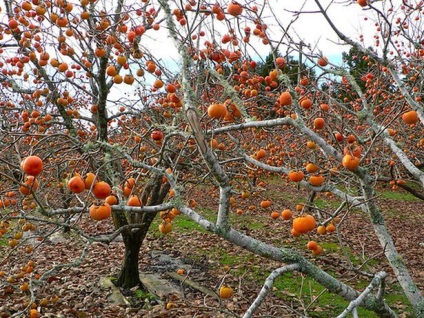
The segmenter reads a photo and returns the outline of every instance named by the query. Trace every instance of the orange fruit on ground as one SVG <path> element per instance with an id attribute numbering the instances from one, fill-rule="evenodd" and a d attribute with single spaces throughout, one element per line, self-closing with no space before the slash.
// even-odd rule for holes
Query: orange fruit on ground
<path id="1" fill-rule="evenodd" d="M 289 209 L 284 209 L 281 213 L 281 217 L 285 220 L 290 220 L 292 217 L 293 216 L 293 212 Z"/>
<path id="2" fill-rule="evenodd" d="M 171 302 L 168 302 L 166 305 L 166 309 L 169 310 L 173 309 L 175 307 L 175 303 Z"/>
<path id="3" fill-rule="evenodd" d="M 263 208 L 267 208 L 271 206 L 272 202 L 273 201 L 267 200 L 263 200 L 262 202 L 261 200 L 260 206 Z"/>
<path id="4" fill-rule="evenodd" d="M 133 195 L 128 199 L 127 204 L 127 206 L 140 206 L 142 205 L 140 200 L 137 195 Z"/>
<path id="5" fill-rule="evenodd" d="M 277 211 L 273 211 L 270 216 L 271 216 L 272 219 L 278 219 L 280 217 L 280 213 Z"/>
<path id="6" fill-rule="evenodd" d="M 73 176 L 68 182 L 68 186 L 73 193 L 80 193 L 84 191 L 85 189 L 85 184 L 83 179 L 79 176 Z"/>
<path id="7" fill-rule="evenodd" d="M 316 149 L 317 146 L 316 146 L 315 142 L 311 141 L 307 141 L 307 144 L 306 145 L 308 149 Z"/>
<path id="8" fill-rule="evenodd" d="M 324 181 L 324 177 L 321 175 L 314 175 L 316 176 L 311 176 L 309 179 L 309 183 L 312 185 L 317 187 L 322 185 Z"/>
<path id="9" fill-rule="evenodd" d="M 32 318 L 37 318 L 39 317 L 39 313 L 38 313 L 37 309 L 32 309 L 31 308 L 29 317 Z"/>
<path id="10" fill-rule="evenodd" d="M 290 171 L 288 175 L 288 177 L 291 181 L 296 182 L 300 182 L 304 177 L 304 173 L 301 171 Z"/>
<path id="11" fill-rule="evenodd" d="M 302 234 L 307 233 L 311 231 L 315 228 L 316 224 L 315 218 L 311 215 L 307 215 L 299 217 L 298 217 L 293 220 L 293 229 L 297 232 Z"/>
<path id="12" fill-rule="evenodd" d="M 402 120 L 407 124 L 414 124 L 419 120 L 417 112 L 413 110 L 412 110 L 408 112 L 407 112 L 402 115 Z"/>
<path id="13" fill-rule="evenodd" d="M 224 299 L 226 299 L 230 298 L 234 295 L 234 291 L 231 287 L 227 286 L 221 286 L 219 290 L 219 296 Z"/>
<path id="14" fill-rule="evenodd" d="M 89 213 L 92 219 L 99 221 L 102 220 L 106 219 L 110 217 L 112 211 L 110 205 L 106 203 L 105 203 L 101 205 L 92 204 L 89 209 Z"/>
<path id="15" fill-rule="evenodd" d="M 92 192 L 95 197 L 99 199 L 104 199 L 108 196 L 110 195 L 111 189 L 110 185 L 107 182 L 101 181 L 97 182 L 96 182 L 93 187 Z"/>
<path id="16" fill-rule="evenodd" d="M 250 197 L 250 193 L 245 191 L 244 190 L 241 194 L 241 196 L 244 200 L 245 199 Z"/>
<path id="17" fill-rule="evenodd" d="M 222 119 L 226 116 L 227 112 L 227 109 L 225 105 L 223 104 L 211 104 L 208 108 L 207 110 L 209 118 L 210 117 L 216 119 Z"/>
<path id="18" fill-rule="evenodd" d="M 42 172 L 43 167 L 43 163 L 40 157 L 33 155 L 35 156 L 29 156 L 24 159 L 21 164 L 21 167 L 23 171 L 27 174 L 31 176 L 36 176 Z"/>
<path id="19" fill-rule="evenodd" d="M 342 160 L 342 165 L 347 169 L 351 171 L 353 171 L 357 169 L 359 165 L 360 161 L 358 157 L 348 154 L 344 156 Z"/>

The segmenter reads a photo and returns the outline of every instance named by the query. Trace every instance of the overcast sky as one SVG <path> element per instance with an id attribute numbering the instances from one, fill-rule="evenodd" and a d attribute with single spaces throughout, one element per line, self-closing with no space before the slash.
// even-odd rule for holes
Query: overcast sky
<path id="1" fill-rule="evenodd" d="M 316 13 L 317 9 L 315 1 L 309 0 L 303 8 L 304 13 L 300 16 L 291 28 L 293 36 L 297 37 L 313 47 L 319 48 L 321 52 L 329 58 L 333 57 L 336 58 L 341 56 L 341 52 L 350 50 L 349 48 L 339 44 L 334 32 L 328 25 L 320 14 Z M 333 4 L 328 12 L 333 21 L 343 31 L 356 40 L 364 30 L 369 30 L 369 23 L 364 21 L 364 13 L 362 8 L 355 3 L 348 6 L 344 4 Z M 291 12 L 299 11 L 304 1 L 292 0 L 267 0 L 274 13 L 283 24 L 286 24 L 293 19 Z M 161 37 L 156 37 L 154 43 L 147 45 L 154 47 L 154 51 L 156 56 L 166 60 L 171 56 L 176 56 L 176 52 L 173 43 L 169 38 Z M 270 22 L 274 19 L 269 11 L 263 15 L 269 16 L 269 33 L 272 38 L 277 39 L 281 36 L 281 30 Z M 259 43 L 255 43 L 255 47 L 263 57 L 269 53 L 269 46 L 265 46 Z M 240 3 L 246 3 L 242 0 L 239 0 Z M 158 45 L 161 49 L 157 49 Z M 262 1 L 256 1 L 262 3 Z"/>

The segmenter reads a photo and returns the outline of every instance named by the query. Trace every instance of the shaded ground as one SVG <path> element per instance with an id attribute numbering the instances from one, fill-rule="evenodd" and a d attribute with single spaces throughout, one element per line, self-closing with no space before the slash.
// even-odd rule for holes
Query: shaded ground
<path id="1" fill-rule="evenodd" d="M 185 264 L 187 277 L 208 288 L 216 291 L 222 282 L 235 288 L 235 297 L 220 303 L 217 299 L 184 285 L 182 297 L 165 299 L 146 298 L 146 294 L 136 290 L 124 291 L 133 306 L 121 306 L 111 303 L 107 297 L 109 291 L 99 288 L 99 276 L 113 276 L 118 272 L 123 253 L 122 242 L 115 242 L 108 245 L 96 243 L 88 247 L 86 256 L 79 266 L 64 268 L 50 275 L 46 286 L 35 287 L 36 296 L 34 300 L 44 317 L 232 317 L 231 313 L 241 315 L 255 297 L 267 273 L 282 265 L 252 255 L 232 246 L 223 240 L 204 232 L 184 217 L 174 221 L 174 231 L 164 237 L 154 227 L 142 248 L 140 266 L 145 272 L 164 273 L 177 270 L 179 266 L 165 258 L 159 257 L 162 253 Z M 280 211 L 285 208 L 294 208 L 294 204 L 305 200 L 306 193 L 278 184 L 272 184 L 273 191 L 262 191 L 252 195 L 248 201 L 237 200 L 238 207 L 245 212 L 241 215 L 234 215 L 233 219 L 240 230 L 279 246 L 300 248 L 307 257 L 312 258 L 304 246 L 308 239 L 316 239 L 324 248 L 324 254 L 314 260 L 320 266 L 339 278 L 359 288 L 367 286 L 367 280 L 350 269 L 354 267 L 373 272 L 384 269 L 389 272 L 389 289 L 396 297 L 387 297 L 392 306 L 405 316 L 412 316 L 406 300 L 399 296 L 400 293 L 366 216 L 361 211 L 353 210 L 343 217 L 340 226 L 342 249 L 336 234 L 296 238 L 290 237 L 291 222 L 280 220 L 273 220 L 268 216 L 272 210 L 258 208 L 261 199 L 271 199 L 274 203 L 271 208 Z M 424 290 L 424 264 L 422 256 L 424 248 L 420 243 L 424 241 L 424 202 L 409 200 L 390 199 L 390 195 L 380 199 L 390 231 L 416 283 Z M 328 317 L 340 308 L 334 307 L 335 296 L 329 295 L 318 285 L 299 275 L 291 274 L 276 282 L 276 288 L 263 304 L 258 313 L 278 317 L 299 317 L 307 306 L 310 317 Z M 71 233 L 72 240 L 64 240 L 57 237 L 40 246 L 35 252 L 36 260 L 33 275 L 44 272 L 60 262 L 74 262 L 81 255 L 85 242 Z M 0 280 L 2 292 L 0 296 L 0 317 L 6 317 L 24 308 L 31 296 L 29 292 L 8 289 L 6 277 Z M 207 216 L 213 216 L 214 207 L 211 203 L 211 194 L 205 190 L 194 194 L 199 206 Z M 111 228 L 109 223 L 94 223 L 86 218 L 83 222 L 86 228 L 93 233 L 108 232 Z M 321 195 L 314 201 L 323 212 L 334 206 L 333 200 Z M 18 272 L 23 262 L 10 261 L 3 270 Z M 170 301 L 176 306 L 171 311 L 164 308 Z M 178 287 L 182 283 L 165 276 Z M 255 209 L 247 208 L 257 201 Z M 272 185 L 265 185 L 264 190 L 269 189 Z"/>

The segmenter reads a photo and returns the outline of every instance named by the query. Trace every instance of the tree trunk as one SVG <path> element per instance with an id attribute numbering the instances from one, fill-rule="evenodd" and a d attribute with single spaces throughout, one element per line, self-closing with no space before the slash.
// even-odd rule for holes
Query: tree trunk
<path id="1" fill-rule="evenodd" d="M 116 229 L 127 224 L 140 224 L 139 228 L 124 230 L 122 233 L 125 249 L 124 259 L 122 264 L 120 273 L 115 284 L 118 287 L 127 288 L 131 288 L 138 285 L 142 286 L 139 276 L 139 269 L 138 265 L 140 248 L 157 213 L 130 213 L 126 215 L 120 214 L 118 212 L 113 215 Z M 146 186 L 143 193 L 141 200 L 143 206 L 161 204 L 164 200 L 169 190 L 169 183 L 162 184 L 162 180 L 160 175 L 154 175 Z"/>
<path id="2" fill-rule="evenodd" d="M 144 237 L 140 236 L 141 230 L 136 232 L 123 234 L 124 243 L 125 249 L 124 257 L 120 272 L 118 277 L 114 285 L 124 288 L 131 288 L 141 284 L 139 276 L 139 269 L 138 265 L 140 248 Z"/>

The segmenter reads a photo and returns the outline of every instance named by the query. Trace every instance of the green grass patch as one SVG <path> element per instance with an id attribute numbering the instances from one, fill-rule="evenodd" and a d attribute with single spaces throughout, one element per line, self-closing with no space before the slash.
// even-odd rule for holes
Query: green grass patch
<path id="1" fill-rule="evenodd" d="M 340 246 L 339 243 L 326 241 L 319 241 L 318 244 L 324 249 L 325 253 L 331 253 L 336 252 L 340 250 Z M 347 249 L 346 246 L 345 249 Z"/>
<path id="2" fill-rule="evenodd" d="M 313 203 L 317 208 L 322 209 L 335 209 L 339 207 L 340 206 L 340 202 L 330 199 L 327 198 L 327 199 L 316 198 L 313 202 Z"/>
<path id="3" fill-rule="evenodd" d="M 195 230 L 201 232 L 206 233 L 207 231 L 202 227 L 192 220 L 186 216 L 182 215 L 178 215 L 173 221 L 173 227 L 178 231 L 187 232 L 191 232 Z"/>
<path id="4" fill-rule="evenodd" d="M 405 191 L 397 191 L 387 190 L 385 191 L 378 191 L 377 194 L 378 195 L 382 196 L 383 198 L 392 200 L 401 201 L 414 202 L 421 201 L 421 200 L 410 193 L 409 193 Z"/>
<path id="5" fill-rule="evenodd" d="M 229 221 L 233 226 L 237 228 L 244 227 L 254 230 L 256 230 L 264 228 L 266 223 L 264 222 L 269 218 L 255 215 L 249 215 L 245 214 L 241 215 L 238 215 L 234 213 L 230 213 L 229 217 Z M 178 215 L 173 221 L 173 225 L 175 228 L 184 232 L 190 232 L 196 230 L 203 233 L 207 233 L 207 231 L 202 227 L 188 217 L 184 215 Z M 211 222 L 216 222 L 217 212 L 207 208 L 203 208 L 198 210 L 197 212 Z"/>
<path id="6" fill-rule="evenodd" d="M 4 246 L 8 245 L 8 244 L 7 240 L 3 237 L 1 238 L 0 239 L 0 246 Z"/>
<path id="7" fill-rule="evenodd" d="M 139 289 L 137 289 L 134 294 L 134 296 L 138 298 L 143 299 L 150 301 L 156 300 L 156 296 L 153 294 L 149 292 Z"/>

